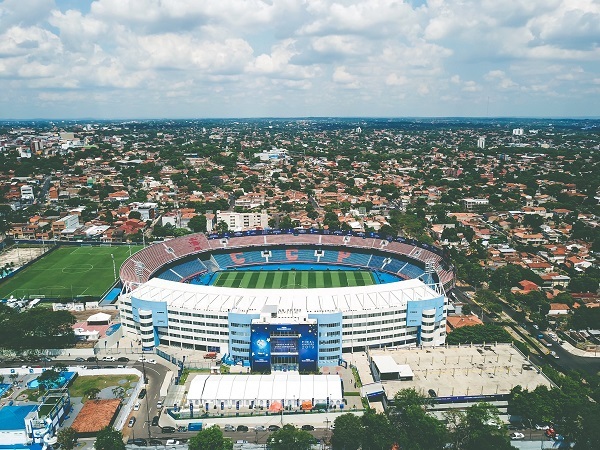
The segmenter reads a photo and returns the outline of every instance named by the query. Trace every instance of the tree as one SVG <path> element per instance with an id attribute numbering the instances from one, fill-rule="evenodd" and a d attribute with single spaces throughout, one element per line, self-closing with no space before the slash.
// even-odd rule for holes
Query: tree
<path id="1" fill-rule="evenodd" d="M 76 431 L 70 427 L 65 427 L 67 428 L 62 428 L 58 431 L 57 436 L 57 441 L 60 445 L 60 447 L 66 450 L 72 450 L 75 446 L 77 438 Z"/>
<path id="2" fill-rule="evenodd" d="M 119 431 L 114 429 L 113 427 L 107 426 L 98 432 L 94 446 L 95 450 L 125 450 L 126 448 L 123 439 L 122 433 Z"/>
<path id="3" fill-rule="evenodd" d="M 394 429 L 394 433 L 398 438 L 398 443 L 403 450 L 439 450 L 444 449 L 447 441 L 447 431 L 445 426 L 442 422 L 428 414 L 425 407 L 430 403 L 429 399 L 413 389 L 402 389 L 395 395 L 389 416 L 390 422 Z"/>
<path id="4" fill-rule="evenodd" d="M 197 232 L 205 232 L 206 230 L 207 220 L 205 215 L 203 214 L 198 214 L 190 219 L 188 223 L 188 226 L 192 231 Z"/>
<path id="5" fill-rule="evenodd" d="M 96 388 L 93 387 L 85 391 L 84 394 L 86 396 L 90 399 L 96 399 L 99 393 L 100 393 L 100 389 Z"/>
<path id="6" fill-rule="evenodd" d="M 512 338 L 508 332 L 498 325 L 490 324 L 486 324 L 484 325 L 479 325 L 462 327 L 454 330 L 448 334 L 446 342 L 451 345 L 464 344 L 472 343 L 477 344 L 499 342 L 507 343 L 512 341 Z"/>
<path id="7" fill-rule="evenodd" d="M 315 441 L 314 437 L 309 433 L 305 431 L 299 430 L 294 426 L 290 424 L 286 424 L 280 429 L 272 433 L 268 438 L 267 443 L 272 450 L 308 450 Z"/>
<path id="8" fill-rule="evenodd" d="M 334 432 L 331 441 L 334 449 L 356 450 L 360 448 L 364 431 L 360 418 L 354 414 L 346 413 L 336 418 L 334 422 Z"/>
<path id="9" fill-rule="evenodd" d="M 39 384 L 39 389 L 47 390 L 52 388 L 56 386 L 60 377 L 60 372 L 53 369 L 43 371 L 37 379 Z"/>
<path id="10" fill-rule="evenodd" d="M 497 450 L 508 450 L 513 448 L 499 418 L 497 408 L 487 403 L 481 403 L 469 407 L 466 411 L 462 411 L 454 409 L 447 412 L 445 417 L 449 424 L 450 432 L 450 441 L 453 443 L 452 448 L 458 450 L 477 450 L 483 448 Z"/>
<path id="11" fill-rule="evenodd" d="M 363 435 L 361 439 L 362 445 L 362 450 L 378 450 L 391 448 L 396 441 L 394 430 L 390 421 L 386 415 L 382 413 L 376 413 L 372 410 L 367 410 L 361 418 Z"/>
<path id="12" fill-rule="evenodd" d="M 527 227 L 531 228 L 534 232 L 538 232 L 539 231 L 541 226 L 544 222 L 544 218 L 541 216 L 537 214 L 526 214 L 524 218 L 523 219 L 523 224 Z"/>
<path id="13" fill-rule="evenodd" d="M 212 426 L 200 431 L 197 435 L 190 438 L 188 445 L 189 450 L 228 450 L 232 448 L 232 443 L 230 439 L 224 438 L 222 431 L 218 426 Z"/>
<path id="14" fill-rule="evenodd" d="M 227 232 L 229 228 L 227 223 L 221 220 L 221 221 L 218 222 L 216 226 L 216 231 L 220 233 Z"/>
<path id="15" fill-rule="evenodd" d="M 134 219 L 141 220 L 141 214 L 139 211 L 135 210 L 129 212 L 128 217 L 130 219 Z"/>

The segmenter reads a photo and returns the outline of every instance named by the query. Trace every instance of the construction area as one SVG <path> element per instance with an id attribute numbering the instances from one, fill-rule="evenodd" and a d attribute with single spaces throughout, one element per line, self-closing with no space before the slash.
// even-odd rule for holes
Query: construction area
<path id="1" fill-rule="evenodd" d="M 438 402 L 451 403 L 459 403 L 478 400 L 479 396 L 497 396 L 510 393 L 511 389 L 518 385 L 530 390 L 540 385 L 552 387 L 552 382 L 511 344 L 493 344 L 482 346 L 454 346 L 430 348 L 391 349 L 370 350 L 366 358 L 356 358 L 355 363 L 363 385 L 363 395 L 383 391 L 384 399 L 392 399 L 400 389 L 413 388 Z M 488 401 L 485 397 L 478 401 Z"/>

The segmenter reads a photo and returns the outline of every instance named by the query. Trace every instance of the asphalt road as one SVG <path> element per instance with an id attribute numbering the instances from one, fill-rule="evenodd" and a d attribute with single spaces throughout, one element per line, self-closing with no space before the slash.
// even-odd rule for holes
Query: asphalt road
<path id="1" fill-rule="evenodd" d="M 145 364 L 142 367 L 142 363 L 136 361 L 132 366 L 140 371 L 144 371 L 149 382 L 146 388 L 147 392 L 145 397 L 140 400 L 140 409 L 131 413 L 130 417 L 136 417 L 136 422 L 132 428 L 125 426 L 122 432 L 130 438 L 163 438 L 167 439 L 180 437 L 180 433 L 174 436 L 162 434 L 160 427 L 155 426 L 151 426 L 151 421 L 154 416 L 158 414 L 157 403 L 160 398 L 160 388 L 167 372 L 168 368 L 159 364 Z"/>
<path id="2" fill-rule="evenodd" d="M 546 336 L 545 340 L 554 343 L 548 350 L 555 351 L 559 358 L 557 359 L 549 355 L 541 357 L 533 353 L 530 357 L 535 364 L 549 364 L 564 371 L 572 370 L 576 370 L 591 374 L 597 374 L 600 370 L 600 358 L 593 358 L 577 356 L 570 353 Z M 457 287 L 452 289 L 457 299 L 473 306 L 473 312 L 478 313 L 481 317 L 481 307 L 474 302 L 461 288 Z M 503 311 L 517 323 L 516 312 L 511 308 L 505 304 L 501 304 Z M 532 339 L 537 339 L 538 330 L 530 329 L 529 333 Z M 483 319 L 484 323 L 493 323 L 494 319 L 483 314 Z"/>

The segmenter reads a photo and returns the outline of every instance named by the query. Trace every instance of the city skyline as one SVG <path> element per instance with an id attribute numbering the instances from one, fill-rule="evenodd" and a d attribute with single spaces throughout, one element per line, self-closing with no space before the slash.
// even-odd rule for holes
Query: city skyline
<path id="1" fill-rule="evenodd" d="M 600 4 L 592 0 L 505 2 L 392 0 L 360 1 L 279 1 L 275 2 L 230 0 L 221 2 L 100 0 L 96 1 L 52 0 L 5 0 L 0 6 L 0 85 L 0 119 L 77 118 L 101 119 L 291 117 L 600 117 Z"/>

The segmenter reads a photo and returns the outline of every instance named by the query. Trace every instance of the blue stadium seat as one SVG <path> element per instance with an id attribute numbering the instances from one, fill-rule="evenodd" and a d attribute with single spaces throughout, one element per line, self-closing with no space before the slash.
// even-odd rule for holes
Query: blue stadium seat
<path id="1" fill-rule="evenodd" d="M 170 269 L 169 269 L 159 275 L 158 278 L 171 281 L 177 281 L 177 282 L 182 280 L 182 277 Z"/>
<path id="2" fill-rule="evenodd" d="M 183 263 L 173 267 L 173 270 L 184 278 L 187 278 L 193 275 L 206 271 L 206 267 L 199 259 L 196 259 Z"/>

